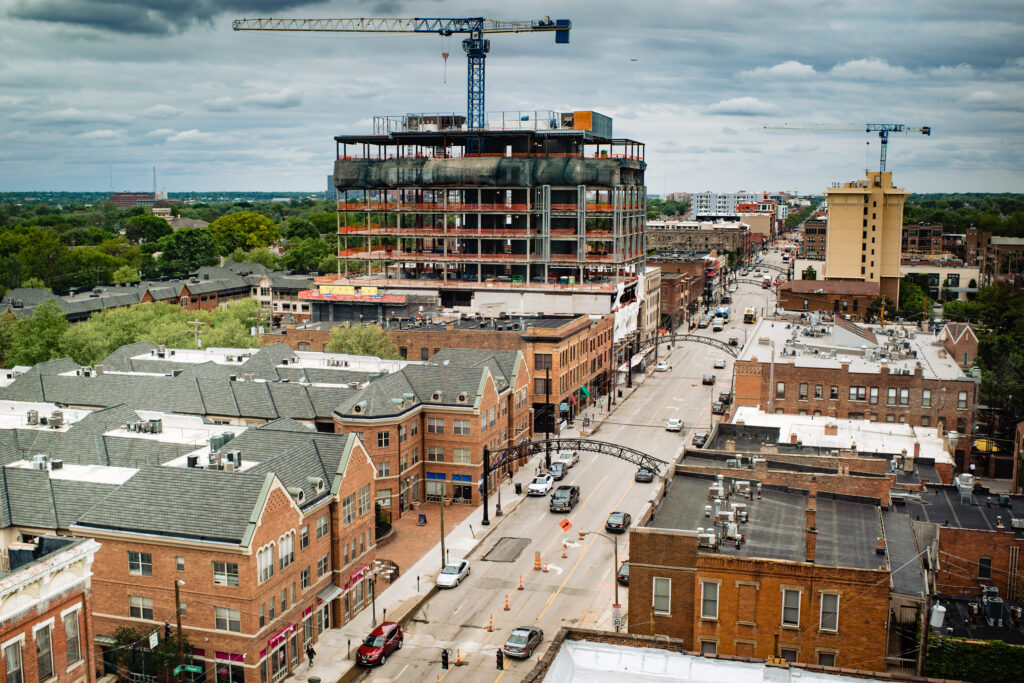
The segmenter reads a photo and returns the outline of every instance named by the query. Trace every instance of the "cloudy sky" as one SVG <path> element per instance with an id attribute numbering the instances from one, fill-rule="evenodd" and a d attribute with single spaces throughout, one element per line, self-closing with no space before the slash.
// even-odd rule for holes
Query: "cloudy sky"
<path id="1" fill-rule="evenodd" d="M 614 117 L 614 134 L 646 142 L 649 191 L 793 190 L 810 193 L 863 174 L 866 161 L 878 167 L 878 139 L 861 133 L 763 130 L 764 123 L 854 124 L 890 121 L 932 127 L 933 135 L 892 136 L 888 164 L 899 184 L 915 192 L 1024 191 L 1024 7 L 1020 0 L 852 0 L 684 0 L 493 2 L 375 0 L 308 3 L 283 0 L 0 0 L 0 190 L 151 190 L 154 165 L 161 190 L 322 190 L 331 166 L 335 134 L 370 131 L 373 115 L 465 110 L 465 61 L 459 36 L 232 32 L 231 20 L 240 17 L 477 16 L 499 19 L 571 18 L 571 44 L 555 45 L 551 34 L 495 35 L 487 65 L 487 111 L 592 109 Z"/>

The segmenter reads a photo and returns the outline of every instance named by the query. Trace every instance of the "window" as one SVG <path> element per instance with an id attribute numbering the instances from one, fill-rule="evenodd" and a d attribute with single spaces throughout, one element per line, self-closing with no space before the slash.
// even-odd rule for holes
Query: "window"
<path id="1" fill-rule="evenodd" d="M 377 474 L 378 478 L 390 477 L 390 461 L 377 462 Z"/>
<path id="2" fill-rule="evenodd" d="M 535 364 L 535 369 L 539 370 L 552 369 L 552 354 L 534 354 Z"/>
<path id="3" fill-rule="evenodd" d="M 383 508 L 387 508 L 391 507 L 391 503 L 392 489 L 389 488 L 377 489 L 377 504 Z"/>
<path id="4" fill-rule="evenodd" d="M 377 432 L 377 444 L 378 448 L 384 448 L 390 446 L 390 432 L 386 430 Z"/>
<path id="5" fill-rule="evenodd" d="M 978 579 L 991 579 L 992 573 L 992 558 L 988 557 L 980 557 L 978 564 Z"/>
<path id="6" fill-rule="evenodd" d="M 328 514 L 326 513 L 317 519 L 317 539 L 322 538 L 328 534 Z"/>
<path id="7" fill-rule="evenodd" d="M 305 549 L 309 544 L 309 529 L 308 524 L 300 528 L 300 549 Z"/>
<path id="8" fill-rule="evenodd" d="M 780 648 L 780 657 L 790 663 L 797 662 L 797 650 L 793 648 Z"/>
<path id="9" fill-rule="evenodd" d="M 276 599 L 273 597 L 271 597 L 268 603 L 269 605 L 269 619 L 272 621 L 276 618 Z"/>
<path id="10" fill-rule="evenodd" d="M 701 598 L 701 619 L 718 619 L 718 595 L 719 583 L 712 581 L 702 581 Z"/>
<path id="11" fill-rule="evenodd" d="M 838 631 L 838 617 L 839 595 L 832 593 L 821 593 L 821 607 L 819 629 L 825 631 Z"/>
<path id="12" fill-rule="evenodd" d="M 81 648 L 79 622 L 79 611 L 76 609 L 64 616 L 63 621 L 65 640 L 66 662 L 69 667 L 81 659 Z"/>
<path id="13" fill-rule="evenodd" d="M 444 448 L 439 446 L 427 446 L 427 461 L 432 462 L 444 462 Z"/>
<path id="14" fill-rule="evenodd" d="M 358 513 L 360 517 L 366 514 L 370 511 L 370 485 L 368 484 L 359 489 L 358 496 Z"/>
<path id="15" fill-rule="evenodd" d="M 453 448 L 452 452 L 453 454 L 453 462 L 457 464 L 471 464 L 471 450 L 467 448 Z"/>
<path id="16" fill-rule="evenodd" d="M 257 552 L 258 580 L 260 584 L 272 577 L 274 572 L 274 547 L 272 544 L 262 549 Z"/>
<path id="17" fill-rule="evenodd" d="M 153 620 L 153 607 L 152 598 L 137 596 L 129 596 L 129 616 L 132 618 Z"/>
<path id="18" fill-rule="evenodd" d="M 218 562 L 214 561 L 213 566 L 214 584 L 225 586 L 239 586 L 238 570 L 238 563 Z"/>
<path id="19" fill-rule="evenodd" d="M 655 612 L 666 615 L 670 614 L 671 585 L 671 578 L 654 577 L 653 582 L 652 604 Z"/>
<path id="20" fill-rule="evenodd" d="M 411 423 L 410 428 L 410 436 L 414 436 L 418 435 L 418 421 L 415 421 Z"/>
<path id="21" fill-rule="evenodd" d="M 861 386 L 849 386 L 849 401 L 862 401 L 866 400 L 866 388 Z"/>
<path id="22" fill-rule="evenodd" d="M 288 604 L 288 592 L 287 588 L 283 588 L 281 592 L 281 609 L 282 615 L 287 610 Z"/>
<path id="23" fill-rule="evenodd" d="M 185 571 L 185 562 L 184 557 L 178 556 L 176 559 L 176 571 Z"/>
<path id="24" fill-rule="evenodd" d="M 712 655 L 717 654 L 717 643 L 714 641 L 701 641 L 701 645 L 700 650 L 701 654 L 705 654 Z"/>
<path id="25" fill-rule="evenodd" d="M 799 386 L 799 400 L 804 401 L 808 400 L 808 383 L 801 383 Z"/>
<path id="26" fill-rule="evenodd" d="M 403 443 L 407 441 L 407 428 L 403 425 L 399 427 L 399 443 Z"/>
<path id="27" fill-rule="evenodd" d="M 901 388 L 899 395 L 899 405 L 909 405 L 909 388 Z"/>
<path id="28" fill-rule="evenodd" d="M 967 408 L 967 391 L 959 391 L 958 394 L 958 400 L 957 407 L 962 410 Z"/>
<path id="29" fill-rule="evenodd" d="M 24 683 L 22 664 L 22 659 L 21 642 L 15 642 L 4 648 L 4 657 L 6 664 L 7 683 Z"/>
<path id="30" fill-rule="evenodd" d="M 36 652 L 38 675 L 38 681 L 44 681 L 54 676 L 54 665 L 53 658 L 50 626 L 47 625 L 34 631 L 34 637 L 36 645 Z"/>
<path id="31" fill-rule="evenodd" d="M 832 667 L 836 666 L 836 654 L 832 652 L 818 652 L 818 665 Z"/>
<path id="32" fill-rule="evenodd" d="M 879 399 L 879 391 L 878 387 L 871 387 L 869 391 L 869 404 L 877 404 Z"/>
<path id="33" fill-rule="evenodd" d="M 150 553 L 142 553 L 129 551 L 128 555 L 129 573 L 135 575 L 152 576 L 152 558 Z"/>
<path id="34" fill-rule="evenodd" d="M 839 393 L 837 385 L 830 385 L 830 400 L 838 400 Z"/>
<path id="35" fill-rule="evenodd" d="M 279 566 L 282 570 L 291 564 L 294 559 L 294 531 L 284 534 L 279 540 Z"/>
<path id="36" fill-rule="evenodd" d="M 775 390 L 775 399 L 785 399 L 785 382 L 777 382 Z"/>
<path id="37" fill-rule="evenodd" d="M 343 524 L 347 526 L 355 520 L 355 494 L 350 494 L 344 498 L 342 502 Z"/>
<path id="38" fill-rule="evenodd" d="M 800 591 L 793 589 L 783 589 L 782 626 L 799 627 L 800 605 Z"/>
<path id="39" fill-rule="evenodd" d="M 922 389 L 922 407 L 930 407 L 932 403 L 931 402 L 931 395 L 932 393 L 930 389 Z"/>
<path id="40" fill-rule="evenodd" d="M 926 415 L 925 415 L 921 417 L 921 426 L 924 427 L 929 427 L 930 425 L 930 416 Z"/>
<path id="41" fill-rule="evenodd" d="M 262 602 L 259 606 L 258 621 L 260 629 L 265 626 L 266 620 L 266 606 Z"/>
<path id="42" fill-rule="evenodd" d="M 893 387 L 887 388 L 887 405 L 896 405 L 897 399 L 897 389 Z"/>
<path id="43" fill-rule="evenodd" d="M 325 554 L 320 557 L 317 563 L 317 573 L 319 579 L 328 573 L 330 569 L 330 561 L 329 554 Z"/>
<path id="44" fill-rule="evenodd" d="M 814 390 L 814 399 L 822 399 L 823 395 L 823 389 L 822 385 L 815 385 Z"/>
<path id="45" fill-rule="evenodd" d="M 453 421 L 453 433 L 456 435 L 470 435 L 470 420 L 465 420 L 457 419 Z"/>
<path id="46" fill-rule="evenodd" d="M 221 607 L 215 607 L 215 628 L 218 630 L 236 632 L 241 632 L 240 623 L 240 610 Z"/>
<path id="47" fill-rule="evenodd" d="M 311 583 L 311 572 L 308 566 L 301 571 L 300 576 L 300 583 L 302 590 L 308 589 Z"/>
<path id="48" fill-rule="evenodd" d="M 444 422 L 443 418 L 427 418 L 427 433 L 444 434 Z"/>

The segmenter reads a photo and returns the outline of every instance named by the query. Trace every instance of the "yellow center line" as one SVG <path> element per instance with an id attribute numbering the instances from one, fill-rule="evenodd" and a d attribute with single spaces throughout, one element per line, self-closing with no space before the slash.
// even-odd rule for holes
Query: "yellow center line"
<path id="1" fill-rule="evenodd" d="M 595 494 L 602 484 L 608 479 L 608 475 L 605 475 L 589 494 L 568 518 L 570 521 L 574 520 Z M 556 535 L 541 553 L 542 557 L 543 557 L 559 539 Z"/>
<path id="2" fill-rule="evenodd" d="M 502 670 L 498 675 L 495 680 L 495 683 L 498 683 L 504 675 L 506 670 Z"/>

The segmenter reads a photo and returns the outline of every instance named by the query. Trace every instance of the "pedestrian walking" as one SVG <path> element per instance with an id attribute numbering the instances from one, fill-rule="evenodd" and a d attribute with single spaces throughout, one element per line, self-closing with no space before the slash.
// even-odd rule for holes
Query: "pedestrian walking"
<path id="1" fill-rule="evenodd" d="M 313 664 L 314 658 L 316 653 L 311 644 L 306 647 L 306 653 L 308 660 L 309 667 L 311 668 Z"/>

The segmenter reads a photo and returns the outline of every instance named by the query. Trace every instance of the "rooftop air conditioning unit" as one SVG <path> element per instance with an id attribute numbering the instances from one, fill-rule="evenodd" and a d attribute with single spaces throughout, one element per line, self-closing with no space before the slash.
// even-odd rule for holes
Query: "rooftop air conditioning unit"
<path id="1" fill-rule="evenodd" d="M 28 410 L 27 413 L 27 424 L 32 425 L 39 425 L 39 414 L 37 410 Z"/>

